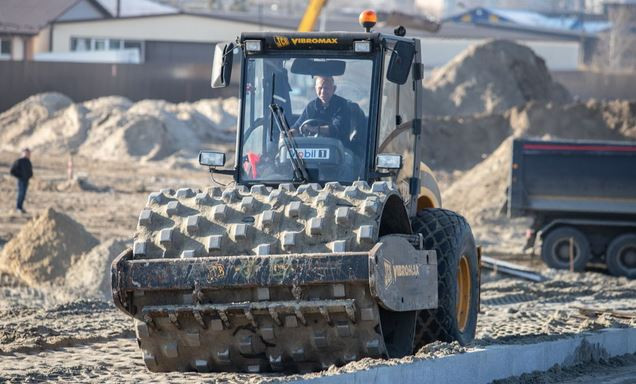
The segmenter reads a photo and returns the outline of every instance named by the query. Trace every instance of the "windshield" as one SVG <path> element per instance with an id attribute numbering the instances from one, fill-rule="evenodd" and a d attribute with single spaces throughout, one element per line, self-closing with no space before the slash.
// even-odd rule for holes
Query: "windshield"
<path id="1" fill-rule="evenodd" d="M 309 59 L 301 57 L 249 57 L 246 62 L 244 82 L 244 102 L 241 128 L 240 179 L 247 182 L 267 182 L 297 181 L 290 157 L 296 156 L 302 160 L 310 182 L 338 181 L 349 183 L 363 176 L 369 125 L 368 121 L 372 81 L 373 63 L 372 59 Z M 291 145 L 279 128 L 270 111 L 271 103 L 281 108 L 290 129 Z"/>

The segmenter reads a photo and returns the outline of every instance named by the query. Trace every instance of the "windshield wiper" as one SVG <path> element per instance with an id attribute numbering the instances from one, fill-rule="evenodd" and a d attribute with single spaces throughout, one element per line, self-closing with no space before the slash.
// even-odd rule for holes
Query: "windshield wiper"
<path id="1" fill-rule="evenodd" d="M 272 91 L 270 97 L 270 104 L 274 103 L 275 91 L 275 82 L 276 80 L 275 73 L 276 72 L 272 73 L 272 87 L 271 85 Z M 269 127 L 269 133 L 270 141 L 273 141 L 273 118 L 274 117 L 270 116 Z M 272 111 L 272 116 L 273 114 L 273 109 Z"/>
<path id="2" fill-rule="evenodd" d="M 298 181 L 309 182 L 309 175 L 304 163 L 303 159 L 298 157 L 297 146 L 295 140 L 292 135 L 285 116 L 282 107 L 277 104 L 272 102 L 270 105 L 270 109 L 274 117 L 279 128 L 283 133 L 283 140 L 289 156 L 292 165 L 294 169 L 294 181 Z"/>

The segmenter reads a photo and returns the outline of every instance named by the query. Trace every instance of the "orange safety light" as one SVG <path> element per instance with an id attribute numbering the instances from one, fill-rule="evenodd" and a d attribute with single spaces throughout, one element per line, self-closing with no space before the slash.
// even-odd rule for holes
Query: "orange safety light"
<path id="1" fill-rule="evenodd" d="M 361 13 L 359 17 L 359 23 L 364 27 L 366 32 L 370 32 L 372 27 L 376 24 L 377 20 L 377 15 L 375 11 L 371 10 L 366 10 L 362 12 Z"/>

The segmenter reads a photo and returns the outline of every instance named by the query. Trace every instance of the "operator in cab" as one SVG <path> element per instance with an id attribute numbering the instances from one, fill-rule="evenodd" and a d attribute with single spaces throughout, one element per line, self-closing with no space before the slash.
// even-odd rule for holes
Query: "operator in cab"
<path id="1" fill-rule="evenodd" d="M 361 128 L 366 126 L 366 117 L 358 104 L 335 94 L 337 87 L 333 77 L 329 76 L 315 76 L 315 90 L 317 97 L 313 100 L 309 102 L 298 119 L 292 126 L 292 133 L 296 135 L 329 137 L 341 140 L 344 143 L 353 141 L 356 129 Z"/>

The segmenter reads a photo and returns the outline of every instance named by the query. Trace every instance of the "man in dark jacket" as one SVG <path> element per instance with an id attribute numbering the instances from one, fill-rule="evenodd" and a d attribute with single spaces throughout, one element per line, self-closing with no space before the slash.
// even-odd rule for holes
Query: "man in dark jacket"
<path id="1" fill-rule="evenodd" d="M 302 127 L 303 132 L 299 132 L 304 135 L 316 135 L 337 138 L 346 144 L 351 138 L 352 132 L 356 129 L 363 129 L 366 125 L 366 119 L 363 112 L 357 104 L 335 94 L 336 86 L 333 77 L 327 76 L 315 76 L 315 89 L 317 98 L 309 102 L 299 118 L 291 127 L 294 133 L 298 132 Z M 307 122 L 312 118 L 327 124 L 320 126 L 314 126 L 307 124 L 303 127 L 303 123 Z"/>
<path id="2" fill-rule="evenodd" d="M 31 153 L 29 148 L 24 148 L 22 151 L 22 157 L 16 160 L 13 164 L 10 171 L 12 175 L 18 179 L 18 185 L 17 208 L 21 213 L 26 213 L 23 207 L 23 205 L 26 195 L 29 179 L 33 176 L 32 165 L 29 158 Z"/>

